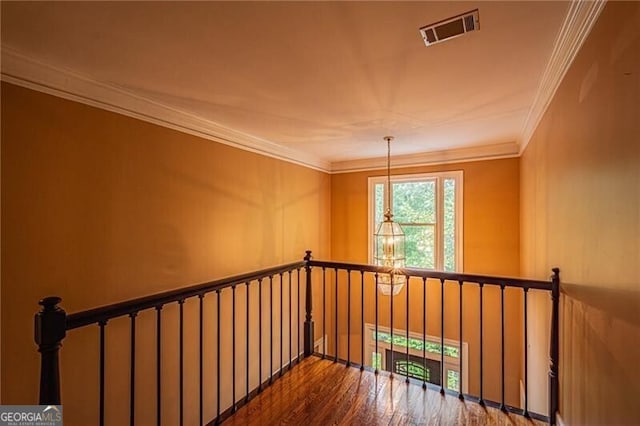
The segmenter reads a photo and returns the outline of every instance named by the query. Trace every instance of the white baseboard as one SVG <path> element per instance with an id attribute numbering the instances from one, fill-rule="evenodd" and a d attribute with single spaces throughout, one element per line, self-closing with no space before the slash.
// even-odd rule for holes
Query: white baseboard
<path id="1" fill-rule="evenodd" d="M 314 341 L 314 351 L 318 352 L 322 352 L 322 349 L 323 345 L 327 338 L 327 337 L 326 333 L 323 337 L 321 337 Z"/>
<path id="2" fill-rule="evenodd" d="M 565 424 L 562 418 L 559 414 L 556 414 L 556 422 L 557 426 L 565 426 Z"/>

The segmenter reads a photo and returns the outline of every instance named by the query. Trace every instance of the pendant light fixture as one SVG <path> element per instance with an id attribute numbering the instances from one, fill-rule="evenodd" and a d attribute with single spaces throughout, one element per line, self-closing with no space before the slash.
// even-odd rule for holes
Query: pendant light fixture
<path id="1" fill-rule="evenodd" d="M 386 210 L 384 216 L 384 221 L 380 223 L 374 235 L 375 243 L 375 265 L 389 268 L 393 268 L 394 271 L 405 267 L 405 235 L 400 225 L 392 220 L 393 216 L 391 209 L 390 154 L 390 143 L 394 139 L 391 135 L 383 138 L 387 143 L 387 187 L 386 193 L 387 197 Z M 392 274 L 379 274 L 378 279 L 378 287 L 383 295 L 397 295 L 401 290 L 406 280 L 406 276 L 402 274 L 390 273 Z"/>

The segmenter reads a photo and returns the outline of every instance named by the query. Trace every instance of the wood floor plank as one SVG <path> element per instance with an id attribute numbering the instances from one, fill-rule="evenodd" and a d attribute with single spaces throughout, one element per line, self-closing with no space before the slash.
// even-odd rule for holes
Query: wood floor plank
<path id="1" fill-rule="evenodd" d="M 317 357 L 309 357 L 289 371 L 224 422 L 225 425 L 377 425 L 381 426 L 394 425 L 486 425 L 543 426 L 542 422 L 531 420 L 515 414 L 507 414 L 493 408 L 484 408 L 474 402 L 462 401 L 451 395 L 443 395 L 432 389 L 425 389 L 413 383 L 407 384 L 402 377 L 391 378 L 384 374 L 376 375 L 369 371 L 364 371 Z"/>

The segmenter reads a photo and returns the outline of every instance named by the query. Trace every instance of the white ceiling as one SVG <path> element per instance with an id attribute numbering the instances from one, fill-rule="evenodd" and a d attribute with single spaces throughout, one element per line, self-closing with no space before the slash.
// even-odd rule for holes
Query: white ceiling
<path id="1" fill-rule="evenodd" d="M 280 150 L 336 164 L 386 155 L 383 135 L 397 136 L 392 148 L 394 157 L 488 146 L 506 146 L 513 155 L 525 137 L 525 128 L 570 3 L 559 1 L 440 2 L 303 2 L 2 2 L 3 79 L 12 73 L 4 69 L 6 51 L 79 76 L 90 81 L 211 123 Z M 421 26 L 478 8 L 481 30 L 426 48 L 418 31 Z"/>

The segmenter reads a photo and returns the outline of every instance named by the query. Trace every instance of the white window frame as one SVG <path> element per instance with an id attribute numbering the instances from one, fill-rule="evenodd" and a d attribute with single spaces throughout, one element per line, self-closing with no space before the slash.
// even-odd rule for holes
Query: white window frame
<path id="1" fill-rule="evenodd" d="M 391 175 L 391 184 L 401 182 L 413 182 L 429 180 L 436 180 L 436 221 L 435 244 L 435 270 L 444 271 L 444 211 L 443 207 L 444 193 L 444 179 L 456 179 L 455 214 L 455 268 L 453 272 L 463 273 L 463 170 L 415 174 Z M 387 176 L 373 176 L 368 178 L 368 260 L 369 264 L 374 264 L 374 240 L 373 236 L 375 232 L 375 185 L 381 183 L 385 185 L 385 194 L 386 188 Z M 387 208 L 387 199 L 385 195 L 383 209 Z"/>

